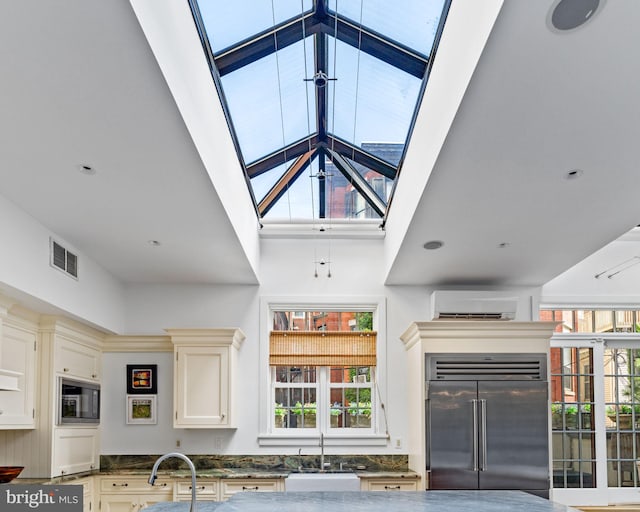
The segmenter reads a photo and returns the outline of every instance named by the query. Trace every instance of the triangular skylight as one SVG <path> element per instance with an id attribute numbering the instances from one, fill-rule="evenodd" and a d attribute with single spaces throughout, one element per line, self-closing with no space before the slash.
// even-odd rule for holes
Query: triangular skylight
<path id="1" fill-rule="evenodd" d="M 259 216 L 263 219 L 294 221 L 304 219 L 384 219 L 410 136 L 449 5 L 450 0 L 397 0 L 391 3 L 379 0 L 189 0 L 200 37 Z"/>

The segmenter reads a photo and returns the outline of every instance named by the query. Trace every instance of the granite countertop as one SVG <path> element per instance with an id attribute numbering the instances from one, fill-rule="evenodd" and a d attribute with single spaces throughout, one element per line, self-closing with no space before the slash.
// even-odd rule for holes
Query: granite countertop
<path id="1" fill-rule="evenodd" d="M 197 512 L 292 512 L 324 512 L 328 510 L 335 512 L 422 512 L 429 510 L 440 512 L 465 512 L 469 510 L 476 512 L 578 512 L 574 509 L 533 495 L 518 491 L 421 491 L 392 493 L 376 492 L 243 493 L 236 494 L 227 502 L 197 502 Z M 178 503 L 166 502 L 156 504 L 144 509 L 148 512 L 188 512 L 190 503 L 186 502 Z"/>

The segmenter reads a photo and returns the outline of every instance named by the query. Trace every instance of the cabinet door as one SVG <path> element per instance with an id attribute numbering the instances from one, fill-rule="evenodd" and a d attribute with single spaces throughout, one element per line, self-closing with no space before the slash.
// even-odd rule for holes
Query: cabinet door
<path id="1" fill-rule="evenodd" d="M 99 465 L 99 437 L 97 428 L 54 428 L 52 475 L 57 476 L 98 469 Z"/>
<path id="2" fill-rule="evenodd" d="M 277 479 L 221 479 L 221 488 L 222 500 L 226 500 L 235 494 L 242 492 L 276 492 L 281 490 L 281 480 Z"/>
<path id="3" fill-rule="evenodd" d="M 139 508 L 138 496 L 136 495 L 118 494 L 120 495 L 102 495 L 101 498 L 100 508 L 101 512 L 137 512 Z"/>
<path id="4" fill-rule="evenodd" d="M 71 377 L 78 377 L 84 379 L 95 381 L 100 381 L 100 371 L 101 359 L 99 350 L 65 339 L 58 339 L 56 344 L 55 365 L 56 372 Z"/>
<path id="5" fill-rule="evenodd" d="M 417 479 L 406 480 L 402 479 L 367 479 L 366 485 L 362 485 L 362 490 L 390 492 L 395 491 L 418 491 Z"/>
<path id="6" fill-rule="evenodd" d="M 229 348 L 212 346 L 180 346 L 175 348 L 174 415 L 174 428 L 196 428 L 229 427 Z"/>
<path id="7" fill-rule="evenodd" d="M 21 373 L 18 382 L 19 391 L 0 391 L 0 429 L 30 429 L 35 428 L 34 398 L 35 394 L 35 349 L 36 333 L 19 329 L 5 323 L 2 329 L 3 337 L 0 344 L 2 366 L 5 369 Z"/>
<path id="8" fill-rule="evenodd" d="M 162 502 L 172 501 L 172 494 L 149 494 L 147 495 L 140 495 L 138 498 L 139 510 L 142 510 L 155 504 Z"/>

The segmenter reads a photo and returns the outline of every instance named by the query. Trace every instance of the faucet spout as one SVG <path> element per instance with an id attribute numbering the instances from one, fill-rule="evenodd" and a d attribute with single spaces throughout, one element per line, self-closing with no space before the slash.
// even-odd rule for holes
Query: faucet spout
<path id="1" fill-rule="evenodd" d="M 190 512 L 196 512 L 196 472 L 194 464 L 188 457 L 181 453 L 175 452 L 168 453 L 158 458 L 154 464 L 148 482 L 152 486 L 157 478 L 157 473 L 160 463 L 166 459 L 172 457 L 180 458 L 188 464 L 191 474 L 191 478 L 192 482 L 191 487 L 192 494 L 191 499 Z"/>

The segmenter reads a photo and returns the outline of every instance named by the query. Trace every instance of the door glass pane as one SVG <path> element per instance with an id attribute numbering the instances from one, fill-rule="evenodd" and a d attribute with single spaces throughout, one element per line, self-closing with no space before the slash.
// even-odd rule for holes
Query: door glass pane
<path id="1" fill-rule="evenodd" d="M 551 369 L 551 393 L 553 484 L 557 488 L 581 487 L 583 488 L 595 486 L 595 459 L 594 414 L 598 411 L 593 401 L 593 350 L 589 348 L 567 348 L 552 348 L 550 353 Z"/>

